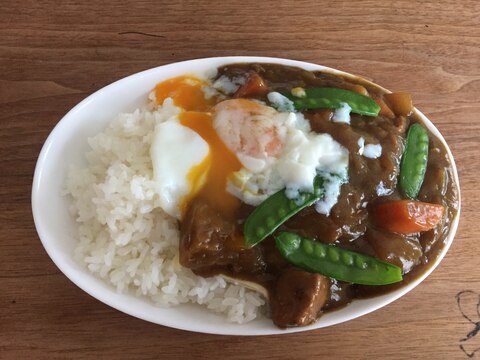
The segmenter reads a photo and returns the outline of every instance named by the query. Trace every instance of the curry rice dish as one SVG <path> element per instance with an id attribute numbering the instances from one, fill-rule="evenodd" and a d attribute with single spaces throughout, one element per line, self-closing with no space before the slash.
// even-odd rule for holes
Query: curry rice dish
<path id="1" fill-rule="evenodd" d="M 242 323 L 267 315 L 280 328 L 309 325 L 324 313 L 346 305 L 355 299 L 381 295 L 405 285 L 426 271 L 440 253 L 458 207 L 457 187 L 447 153 L 441 141 L 430 132 L 415 113 L 409 93 L 388 93 L 366 80 L 323 72 L 311 72 L 281 65 L 248 63 L 224 66 L 205 76 L 186 75 L 160 82 L 151 93 L 149 106 L 129 114 L 120 114 L 104 131 L 89 139 L 88 166 L 71 168 L 66 184 L 66 193 L 73 198 L 72 211 L 78 223 L 78 244 L 74 256 L 93 273 L 115 286 L 117 290 L 147 297 L 160 306 L 172 306 L 187 302 L 198 303 L 234 322 Z"/>

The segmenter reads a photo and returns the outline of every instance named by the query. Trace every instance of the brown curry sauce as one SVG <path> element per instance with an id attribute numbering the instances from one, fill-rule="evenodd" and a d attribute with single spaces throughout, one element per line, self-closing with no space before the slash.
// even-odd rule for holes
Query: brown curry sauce
<path id="1" fill-rule="evenodd" d="M 403 198 L 396 187 L 400 162 L 404 149 L 405 135 L 410 123 L 423 123 L 416 114 L 391 118 L 381 116 L 373 117 L 351 114 L 351 125 L 330 122 L 333 110 L 322 109 L 303 112 L 311 125 L 312 130 L 321 133 L 328 133 L 349 151 L 349 182 L 343 185 L 338 201 L 328 217 L 318 213 L 311 207 L 302 211 L 281 226 L 281 230 L 287 230 L 319 241 L 371 255 L 404 268 L 404 278 L 402 282 L 384 286 L 356 285 L 325 278 L 319 275 L 309 275 L 290 264 L 280 255 L 271 236 L 250 250 L 245 247 L 242 233 L 243 223 L 254 208 L 243 203 L 235 214 L 224 214 L 205 199 L 200 191 L 189 205 L 181 225 L 180 262 L 201 276 L 210 276 L 220 274 L 257 283 L 268 290 L 272 319 L 280 327 L 307 325 L 319 317 L 321 313 L 342 307 L 355 299 L 375 296 L 387 293 L 406 285 L 428 270 L 443 249 L 450 226 L 458 207 L 458 194 L 447 152 L 441 141 L 429 132 L 429 156 L 427 170 L 418 200 L 443 205 L 447 210 L 442 222 L 433 230 L 408 236 L 385 232 L 374 225 L 368 211 L 377 202 Z M 218 77 L 224 75 L 232 78 L 251 73 L 257 73 L 264 79 L 270 91 L 287 91 L 295 87 L 333 87 L 350 89 L 357 84 L 364 86 L 372 98 L 383 100 L 384 90 L 365 80 L 322 72 L 310 72 L 297 68 L 271 64 L 235 64 L 219 68 Z M 377 159 L 364 158 L 358 154 L 358 140 L 361 135 L 369 142 L 382 144 L 382 156 Z M 281 316 L 291 310 L 293 303 L 300 307 L 298 316 L 286 319 Z M 378 185 L 385 191 L 385 196 L 377 196 Z M 266 95 L 259 95 L 257 99 L 266 101 Z M 327 298 L 319 305 L 317 300 L 323 296 Z"/>

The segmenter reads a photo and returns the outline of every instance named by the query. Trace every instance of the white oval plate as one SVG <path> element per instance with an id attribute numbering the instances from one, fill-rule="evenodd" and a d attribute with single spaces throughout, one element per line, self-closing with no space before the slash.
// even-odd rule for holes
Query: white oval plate
<path id="1" fill-rule="evenodd" d="M 130 112 L 140 106 L 146 105 L 148 95 L 157 83 L 165 79 L 185 74 L 200 73 L 228 64 L 242 62 L 273 63 L 300 67 L 310 71 L 325 70 L 338 74 L 349 75 L 342 72 L 315 64 L 278 58 L 256 57 L 220 57 L 192 60 L 158 67 L 129 76 L 103 88 L 86 98 L 65 115 L 48 137 L 41 151 L 36 166 L 32 190 L 32 208 L 36 228 L 44 247 L 51 258 L 62 272 L 81 289 L 106 304 L 128 314 L 157 324 L 190 331 L 219 334 L 249 335 L 283 334 L 321 328 L 344 322 L 374 311 L 394 301 L 414 288 L 429 275 L 445 255 L 453 240 L 458 224 L 460 208 L 457 217 L 453 220 L 446 245 L 433 266 L 417 280 L 402 288 L 388 294 L 365 300 L 356 300 L 340 310 L 325 314 L 316 322 L 310 326 L 281 330 L 275 327 L 270 319 L 263 318 L 241 325 L 226 322 L 223 316 L 210 313 L 207 309 L 197 305 L 183 305 L 171 308 L 158 308 L 146 299 L 126 294 L 118 294 L 114 288 L 94 276 L 73 260 L 72 256 L 76 241 L 76 225 L 69 213 L 69 199 L 61 195 L 69 164 L 85 164 L 84 155 L 87 150 L 87 138 L 99 132 L 120 112 Z M 429 130 L 446 144 L 441 134 L 423 114 L 419 113 Z M 448 146 L 446 146 L 454 170 L 456 183 L 459 183 L 454 160 Z"/>

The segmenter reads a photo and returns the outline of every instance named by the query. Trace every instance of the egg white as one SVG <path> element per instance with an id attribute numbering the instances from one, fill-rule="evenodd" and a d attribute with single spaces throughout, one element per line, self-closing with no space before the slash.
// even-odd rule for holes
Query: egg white
<path id="1" fill-rule="evenodd" d="M 155 180 L 160 200 L 159 202 L 160 206 L 164 211 L 178 219 L 181 219 L 181 201 L 188 195 L 191 190 L 191 185 L 188 180 L 187 176 L 193 167 L 199 164 L 208 156 L 209 150 L 208 143 L 194 131 L 178 122 L 178 117 L 174 116 L 166 121 L 156 125 L 154 136 L 150 151 L 151 155 Z"/>
<path id="2" fill-rule="evenodd" d="M 241 160 L 243 168 L 233 174 L 228 183 L 228 191 L 244 202 L 253 206 L 257 206 L 271 195 L 282 189 L 286 189 L 286 196 L 292 199 L 298 198 L 300 192 L 313 190 L 314 177 L 318 174 L 322 174 L 325 180 L 324 186 L 325 192 L 324 199 L 318 202 L 316 208 L 319 213 L 328 214 L 337 201 L 341 186 L 347 177 L 348 169 L 348 150 L 335 141 L 329 134 L 319 134 L 312 131 L 308 122 L 301 113 L 278 113 L 283 116 L 275 116 L 276 125 L 282 128 L 285 134 L 282 152 L 275 158 L 270 157 L 268 162 L 247 156 L 248 162 L 244 160 L 245 155 L 237 152 L 237 157 Z M 256 164 L 263 161 L 263 167 Z"/>

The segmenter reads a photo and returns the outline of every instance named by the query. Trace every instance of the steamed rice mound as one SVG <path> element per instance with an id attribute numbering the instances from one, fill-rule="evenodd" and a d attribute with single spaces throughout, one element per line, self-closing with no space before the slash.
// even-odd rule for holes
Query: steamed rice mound
<path id="1" fill-rule="evenodd" d="M 83 168 L 72 168 L 68 175 L 65 192 L 73 197 L 71 209 L 78 224 L 78 245 L 75 250 L 75 259 L 88 268 L 90 272 L 114 286 L 118 292 L 147 297 L 156 305 L 166 307 L 190 302 L 204 305 L 213 312 L 226 314 L 228 321 L 241 323 L 250 321 L 260 316 L 265 300 L 257 293 L 236 284 L 227 283 L 222 276 L 204 278 L 196 275 L 190 270 L 181 266 L 178 261 L 179 229 L 177 221 L 160 208 L 153 177 L 150 150 L 155 125 L 180 112 L 168 98 L 163 106 L 153 109 L 141 109 L 131 113 L 121 114 L 102 132 L 87 140 L 91 150 L 86 154 L 87 166 Z"/>

